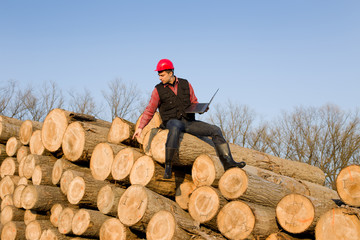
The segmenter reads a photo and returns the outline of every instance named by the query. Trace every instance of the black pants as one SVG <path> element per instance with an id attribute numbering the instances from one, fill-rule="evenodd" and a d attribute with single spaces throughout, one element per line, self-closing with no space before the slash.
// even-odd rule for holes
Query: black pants
<path id="1" fill-rule="evenodd" d="M 172 119 L 167 122 L 165 127 L 170 130 L 169 131 L 166 144 L 166 148 L 179 148 L 180 133 L 188 133 L 200 137 L 202 136 L 211 137 L 214 144 L 217 145 L 222 144 L 226 142 L 223 136 L 220 128 L 215 125 L 209 124 L 205 122 L 199 121 L 189 121 L 183 118 L 180 120 L 176 119 Z"/>

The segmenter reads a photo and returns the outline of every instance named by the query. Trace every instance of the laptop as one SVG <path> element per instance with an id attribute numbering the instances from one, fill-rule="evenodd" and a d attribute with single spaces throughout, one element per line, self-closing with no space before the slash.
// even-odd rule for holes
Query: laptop
<path id="1" fill-rule="evenodd" d="M 185 113 L 204 113 L 209 106 L 217 92 L 218 92 L 219 88 L 218 88 L 208 103 L 195 103 L 191 104 L 188 108 L 185 109 Z"/>

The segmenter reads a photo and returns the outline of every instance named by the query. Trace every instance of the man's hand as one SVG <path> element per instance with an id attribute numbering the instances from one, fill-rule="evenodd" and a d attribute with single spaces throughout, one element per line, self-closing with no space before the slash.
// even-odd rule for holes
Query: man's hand
<path id="1" fill-rule="evenodd" d="M 142 132 L 142 129 L 138 128 L 135 132 L 132 138 L 133 139 L 136 137 L 140 137 Z"/>
<path id="2" fill-rule="evenodd" d="M 202 113 L 198 113 L 201 114 L 202 114 L 208 111 L 209 109 L 209 107 L 207 107 L 205 111 Z"/>

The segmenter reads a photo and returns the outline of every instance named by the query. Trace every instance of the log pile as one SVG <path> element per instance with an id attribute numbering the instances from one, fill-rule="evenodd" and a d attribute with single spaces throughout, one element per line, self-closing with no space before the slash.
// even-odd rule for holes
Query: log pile
<path id="1" fill-rule="evenodd" d="M 115 239 L 207 239 L 290 240 L 309 239 L 330 240 L 341 239 L 360 240 L 360 166 L 352 165 L 341 170 L 336 180 L 337 192 L 324 186 L 325 175 L 319 168 L 302 163 L 280 158 L 235 145 L 231 145 L 234 161 L 246 161 L 248 165 L 243 169 L 233 168 L 225 171 L 210 141 L 187 134 L 181 134 L 179 158 L 174 164 L 172 178 L 163 180 L 167 130 L 158 129 L 161 123 L 158 113 L 136 142 L 131 138 L 138 125 L 117 117 L 112 123 L 97 119 L 92 116 L 75 113 L 60 109 L 50 111 L 43 122 L 24 121 L 0 116 L 0 194 L 1 200 L 0 227 L 1 239 L 59 239 Z"/>

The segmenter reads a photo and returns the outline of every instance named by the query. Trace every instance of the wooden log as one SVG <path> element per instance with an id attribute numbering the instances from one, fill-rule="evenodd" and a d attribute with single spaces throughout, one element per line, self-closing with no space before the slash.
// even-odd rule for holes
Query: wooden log
<path id="1" fill-rule="evenodd" d="M 31 222 L 37 220 L 41 220 L 39 221 L 45 220 L 49 221 L 50 216 L 46 213 L 48 212 L 40 212 L 28 209 L 26 209 L 24 215 L 24 221 L 25 225 L 27 225 Z"/>
<path id="2" fill-rule="evenodd" d="M 282 198 L 291 193 L 288 189 L 281 186 L 275 183 L 267 181 L 262 178 L 245 171 L 239 168 L 231 168 L 224 173 L 219 182 L 219 189 L 224 197 L 231 200 L 243 200 L 255 203 L 266 206 L 270 206 L 275 207 Z"/>
<path id="3" fill-rule="evenodd" d="M 0 210 L 2 211 L 6 206 L 12 206 L 14 205 L 13 200 L 13 195 L 11 194 L 7 194 L 7 196 L 6 194 L 2 200 L 0 200 L 1 202 L 1 206 Z"/>
<path id="4" fill-rule="evenodd" d="M 0 116 L 0 143 L 1 143 L 5 144 L 8 140 L 10 138 L 19 136 L 19 130 L 21 125 L 23 121 L 17 119 L 4 116 Z"/>
<path id="5" fill-rule="evenodd" d="M 202 154 L 196 158 L 192 167 L 192 175 L 191 173 L 193 183 L 198 187 L 203 186 L 213 186 L 217 187 L 220 177 L 225 173 L 224 168 L 219 158 L 214 155 Z"/>
<path id="6" fill-rule="evenodd" d="M 100 143 L 95 146 L 95 147 L 92 153 L 90 161 L 90 169 L 93 177 L 97 180 L 106 180 L 104 179 L 112 180 L 111 172 L 112 164 L 114 159 L 114 155 L 115 155 L 120 151 L 126 147 L 123 146 L 114 144 L 104 143 Z"/>
<path id="7" fill-rule="evenodd" d="M 137 160 L 134 164 L 130 173 L 130 184 L 138 184 L 146 187 L 162 195 L 170 197 L 174 197 L 176 193 L 176 190 L 180 184 L 187 181 L 191 181 L 191 176 L 182 172 L 173 170 L 171 179 L 163 179 L 163 177 L 165 170 L 163 166 L 153 160 L 151 157 L 144 155 Z"/>
<path id="8" fill-rule="evenodd" d="M 107 220 L 112 218 L 106 215 L 105 215 L 98 211 L 87 209 L 80 209 L 80 210 L 76 212 L 73 218 L 72 225 L 72 232 L 76 235 L 81 235 L 81 236 L 94 238 L 95 237 L 99 237 L 100 229 L 102 224 Z"/>
<path id="9" fill-rule="evenodd" d="M 89 208 L 96 208 L 97 206 L 96 199 L 97 201 L 97 196 L 99 189 L 100 189 L 108 184 L 108 182 L 106 181 L 102 181 L 96 180 L 91 177 L 83 176 L 84 177 L 76 176 L 71 182 L 68 188 L 67 194 L 67 198 L 70 203 L 73 204 L 80 204 Z"/>
<path id="10" fill-rule="evenodd" d="M 1 210 L 1 224 L 5 225 L 7 223 L 13 221 L 23 221 L 24 217 L 25 210 L 24 209 L 20 209 L 14 206 L 5 206 L 4 209 Z"/>
<path id="11" fill-rule="evenodd" d="M 26 226 L 25 235 L 27 240 L 36 240 L 40 239 L 42 232 L 50 228 L 53 229 L 55 229 L 54 228 L 49 220 L 35 220 L 31 222 Z"/>
<path id="12" fill-rule="evenodd" d="M 58 227 L 59 217 L 64 208 L 62 204 L 57 203 L 53 205 L 50 210 L 50 221 L 54 227 Z"/>
<path id="13" fill-rule="evenodd" d="M 97 196 L 97 207 L 101 213 L 109 215 L 115 217 L 117 216 L 117 209 L 120 198 L 123 194 L 125 191 L 125 189 L 112 185 L 109 184 L 101 188 Z"/>
<path id="14" fill-rule="evenodd" d="M 99 238 L 101 240 L 120 240 L 133 239 L 131 240 L 139 239 L 135 234 L 130 231 L 128 227 L 126 227 L 121 223 L 119 219 L 115 218 L 110 218 L 105 221 L 102 225 L 100 229 Z"/>
<path id="15" fill-rule="evenodd" d="M 66 170 L 74 170 L 78 172 L 82 172 L 89 175 L 91 174 L 91 171 L 87 168 L 78 166 L 73 163 L 69 161 L 64 158 L 59 158 L 54 164 L 52 174 L 52 182 L 54 185 L 58 185 L 60 182 L 61 178 L 63 174 Z"/>
<path id="16" fill-rule="evenodd" d="M 0 165 L 4 159 L 8 157 L 8 155 L 6 153 L 6 145 L 2 144 L 0 144 Z"/>
<path id="17" fill-rule="evenodd" d="M 93 151 L 96 145 L 102 142 L 107 142 L 107 134 L 109 130 L 108 128 L 101 127 L 87 123 L 77 121 L 69 124 L 64 134 L 62 142 L 62 149 L 66 158 L 73 162 L 89 162 Z"/>
<path id="18" fill-rule="evenodd" d="M 313 240 L 309 237 L 296 236 L 292 236 L 286 233 L 282 232 L 277 232 L 269 235 L 266 239 L 267 240 Z"/>
<path id="19" fill-rule="evenodd" d="M 25 227 L 26 227 L 24 223 L 20 221 L 12 221 L 5 224 L 2 229 L 1 235 L 1 239 L 8 240 L 26 240 L 25 233 Z"/>
<path id="20" fill-rule="evenodd" d="M 51 156 L 46 156 L 40 155 L 30 154 L 23 160 L 25 161 L 23 167 L 23 175 L 28 179 L 30 179 L 32 176 L 35 169 L 36 165 L 49 165 L 53 166 L 57 159 L 55 157 Z"/>
<path id="21" fill-rule="evenodd" d="M 314 198 L 331 199 L 335 200 L 340 199 L 339 195 L 338 194 L 335 190 L 328 188 L 328 187 L 317 184 L 303 180 L 299 180 L 299 182 L 305 186 L 308 190 L 309 193 L 307 194 L 303 194 Z M 301 194 L 301 193 L 296 192 L 296 193 Z"/>
<path id="22" fill-rule="evenodd" d="M 25 120 L 21 125 L 19 131 L 19 138 L 20 142 L 24 145 L 29 145 L 31 137 L 34 131 L 39 130 L 41 129 L 43 124 L 40 122 L 28 120 Z"/>
<path id="23" fill-rule="evenodd" d="M 208 186 L 203 186 L 195 189 L 191 195 L 189 201 L 189 206 L 188 210 L 192 218 L 202 224 L 214 230 L 218 230 L 216 219 L 218 213 L 221 208 L 225 206 L 228 202 L 221 194 L 218 190 L 212 187 Z"/>
<path id="24" fill-rule="evenodd" d="M 185 229 L 190 232 L 192 232 L 199 229 L 199 226 L 194 221 L 189 214 L 180 208 L 176 203 L 171 200 L 156 193 L 140 185 L 133 185 L 126 189 L 125 193 L 121 196 L 118 207 L 118 216 L 120 220 L 124 225 L 140 231 L 145 232 L 149 221 L 155 213 L 161 210 L 166 210 L 171 212 L 175 215 L 177 219 L 182 219 L 177 222 L 181 228 Z"/>
<path id="25" fill-rule="evenodd" d="M 26 156 L 30 154 L 30 150 L 28 146 L 21 146 L 18 150 L 16 154 L 17 162 L 20 163 Z"/>
<path id="26" fill-rule="evenodd" d="M 177 225 L 176 220 L 174 216 L 171 212 L 164 210 L 160 210 L 160 211 L 154 214 L 154 215 L 149 222 L 146 231 L 146 239 L 151 240 L 162 239 L 166 239 L 183 240 L 190 239 L 191 237 L 187 232 L 182 229 Z"/>
<path id="27" fill-rule="evenodd" d="M 134 148 L 128 147 L 126 147 L 118 152 L 115 156 L 111 167 L 111 173 L 112 177 L 114 180 L 118 180 L 124 182 L 130 183 L 129 176 L 131 170 L 136 160 L 144 155 L 141 152 Z"/>
<path id="28" fill-rule="evenodd" d="M 138 144 L 139 145 L 137 141 L 132 139 L 135 129 L 135 124 L 131 122 L 121 118 L 117 117 L 115 117 L 112 122 L 108 135 L 107 140 L 109 143 L 118 144 L 122 143 L 131 146 L 138 147 Z"/>
<path id="29" fill-rule="evenodd" d="M 359 216 L 351 209 L 339 208 L 335 208 L 328 211 L 321 216 L 316 226 L 315 232 L 315 236 L 317 240 L 337 240 L 341 239 L 352 240 L 356 240 L 360 239 L 360 223 Z"/>
<path id="30" fill-rule="evenodd" d="M 23 208 L 26 209 L 30 209 L 38 211 L 46 211 L 50 210 L 52 205 L 56 203 L 63 203 L 67 201 L 65 196 L 61 193 L 60 189 L 57 187 L 42 185 L 37 186 L 33 185 L 30 185 L 26 186 L 22 193 L 21 198 L 21 203 Z"/>
<path id="31" fill-rule="evenodd" d="M 18 181 L 17 185 L 28 185 L 29 182 L 28 179 L 27 179 L 24 177 L 20 177 L 19 181 Z"/>
<path id="32" fill-rule="evenodd" d="M 3 199 L 5 195 L 9 194 L 13 194 L 15 188 L 20 178 L 19 176 L 5 176 L 5 177 L 1 179 L 0 184 L 0 198 Z"/>
<path id="33" fill-rule="evenodd" d="M 69 187 L 70 184 L 73 179 L 78 176 L 82 177 L 84 176 L 91 177 L 91 175 L 88 170 L 89 169 L 82 169 L 86 171 L 82 171 L 74 170 L 68 169 L 70 170 L 67 170 L 62 174 L 60 182 L 60 188 L 63 194 L 67 195 L 67 194 Z"/>
<path id="34" fill-rule="evenodd" d="M 21 195 L 26 186 L 21 184 L 22 185 L 17 185 L 15 189 L 14 188 L 13 197 L 13 203 L 15 207 L 20 208 L 22 207 L 21 202 Z"/>
<path id="35" fill-rule="evenodd" d="M 315 228 L 317 222 L 321 215 L 333 208 L 338 206 L 330 199 L 317 199 L 297 194 L 289 194 L 282 199 L 277 205 L 276 210 L 276 216 L 279 223 L 282 228 L 288 232 L 296 234 L 306 232 L 313 232 Z"/>
<path id="36" fill-rule="evenodd" d="M 16 154 L 18 150 L 21 146 L 23 146 L 19 139 L 15 137 L 10 137 L 12 138 L 9 138 L 6 144 L 6 151 L 7 155 L 11 157 L 16 156 Z"/>
<path id="37" fill-rule="evenodd" d="M 147 125 L 143 128 L 141 136 L 137 137 L 137 141 L 141 144 L 145 143 L 143 142 L 145 136 L 151 129 L 155 128 L 159 128 L 162 123 L 162 121 L 159 113 L 157 112 L 156 111 L 153 117 Z M 141 114 L 137 121 L 135 125 L 135 131 L 136 131 L 140 123 L 141 119 L 143 115 L 144 114 Z"/>
<path id="38" fill-rule="evenodd" d="M 34 131 L 30 139 L 29 145 L 30 151 L 31 154 L 42 155 L 51 155 L 49 151 L 44 147 L 41 137 L 41 130 L 38 130 Z"/>
<path id="39" fill-rule="evenodd" d="M 32 180 L 33 185 L 52 185 L 52 170 L 54 169 L 51 167 L 53 166 L 41 164 L 43 165 L 36 165 L 31 178 Z"/>
<path id="40" fill-rule="evenodd" d="M 72 221 L 76 212 L 79 210 L 72 207 L 65 207 L 61 213 L 60 212 L 58 223 L 58 231 L 63 234 L 72 234 Z"/>
<path id="41" fill-rule="evenodd" d="M 279 231 L 276 221 L 274 209 L 270 207 L 266 207 L 247 202 L 237 201 L 231 201 L 222 208 L 219 213 L 217 217 L 217 222 L 218 228 L 223 235 L 229 239 L 244 239 L 248 238 L 251 234 L 258 237 L 258 238 L 263 239 L 275 231 Z"/>
<path id="42" fill-rule="evenodd" d="M 343 168 L 338 175 L 336 179 L 336 189 L 342 201 L 347 204 L 351 206 L 360 207 L 360 166 L 356 165 L 350 165 L 350 166 Z"/>
<path id="43" fill-rule="evenodd" d="M 49 229 L 45 229 L 47 230 L 43 231 L 41 236 L 39 240 L 69 240 L 73 239 L 73 237 L 65 235 L 61 233 L 57 230 Z"/>
<path id="44" fill-rule="evenodd" d="M 190 196 L 192 193 L 196 188 L 195 184 L 194 183 L 189 181 L 190 182 L 184 182 L 180 184 L 176 191 L 175 198 L 176 203 L 183 209 L 188 211 L 188 207 Z"/>
<path id="45" fill-rule="evenodd" d="M 10 157 L 6 157 L 1 164 L 0 170 L 0 174 L 1 178 L 3 178 L 7 175 L 11 176 L 14 175 L 18 175 L 18 167 L 19 165 L 16 159 L 17 158 Z"/>
<path id="46" fill-rule="evenodd" d="M 46 117 L 43 124 L 41 133 L 41 137 L 45 148 L 51 152 L 56 152 L 60 149 L 62 142 L 64 134 L 69 124 L 75 121 L 81 121 L 90 123 L 94 125 L 110 128 L 111 123 L 101 120 L 97 119 L 94 117 L 89 115 L 70 112 L 62 109 L 57 108 L 50 111 Z"/>

